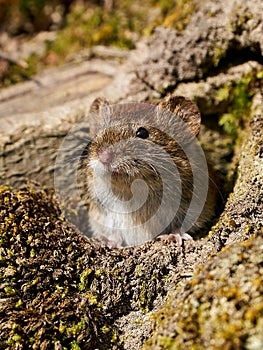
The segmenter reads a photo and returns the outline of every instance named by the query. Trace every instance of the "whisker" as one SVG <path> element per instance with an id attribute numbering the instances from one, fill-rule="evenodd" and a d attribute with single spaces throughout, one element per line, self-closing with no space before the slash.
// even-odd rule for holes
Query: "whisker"
<path id="1" fill-rule="evenodd" d="M 85 155 L 79 155 L 81 156 L 71 157 L 67 159 L 61 160 L 57 160 L 56 163 L 59 164 L 68 164 L 72 163 L 72 164 L 76 163 L 77 160 L 78 162 L 83 159 L 85 159 L 88 157 Z"/>

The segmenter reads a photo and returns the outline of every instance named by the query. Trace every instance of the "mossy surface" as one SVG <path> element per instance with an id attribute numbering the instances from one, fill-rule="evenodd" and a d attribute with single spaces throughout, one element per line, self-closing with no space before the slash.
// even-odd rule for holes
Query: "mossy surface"
<path id="1" fill-rule="evenodd" d="M 196 271 L 191 281 L 182 287 L 178 287 L 170 294 L 169 299 L 164 308 L 154 316 L 157 323 L 157 330 L 153 338 L 146 343 L 144 349 L 250 349 L 259 350 L 263 348 L 263 336 L 262 332 L 263 318 L 263 242 L 262 236 L 257 236 L 243 243 L 238 243 L 225 250 L 207 264 L 205 268 L 201 267 Z"/>
<path id="2" fill-rule="evenodd" d="M 240 349 L 249 344 L 248 349 L 257 349 L 256 344 L 262 345 L 259 330 L 262 326 L 262 236 L 235 245 L 215 256 L 222 247 L 247 238 L 257 231 L 262 233 L 262 117 L 251 119 L 246 136 L 249 141 L 243 142 L 241 159 L 234 193 L 229 198 L 224 212 L 208 238 L 185 242 L 180 249 L 175 242 L 155 241 L 147 242 L 143 246 L 120 249 L 111 249 L 89 240 L 76 231 L 61 217 L 61 213 L 52 193 L 37 188 L 26 188 L 16 191 L 7 186 L 0 187 L 0 265 L 2 282 L 0 291 L 3 301 L 0 313 L 0 347 L 6 349 L 48 348 L 83 349 L 139 349 L 156 329 L 148 348 L 196 349 L 211 348 L 218 349 L 226 347 Z M 171 297 L 162 311 L 150 319 L 150 315 L 164 304 L 169 291 Z M 205 264 L 192 276 L 193 269 L 200 263 Z M 216 257 L 208 261 L 212 254 Z M 156 325 L 151 325 L 155 319 Z"/>
<path id="3" fill-rule="evenodd" d="M 219 125 L 223 127 L 225 132 L 229 135 L 236 139 L 238 131 L 243 127 L 246 122 L 249 118 L 253 95 L 254 95 L 253 88 L 256 83 L 257 77 L 251 76 L 245 76 L 241 80 L 234 83 L 230 86 L 227 86 L 218 90 L 218 98 L 220 102 L 228 99 L 228 107 L 225 113 L 221 116 L 219 121 Z"/>
<path id="4" fill-rule="evenodd" d="M 52 193 L 44 191 L 37 187 L 25 188 L 17 191 L 5 186 L 0 188 L 0 266 L 2 283 L 0 287 L 0 295 L 3 301 L 0 313 L 0 348 L 7 349 L 49 348 L 64 349 L 123 349 L 121 331 L 115 323 L 118 319 L 134 311 L 139 324 L 143 325 L 142 317 L 153 309 L 166 296 L 179 253 L 175 244 L 165 245 L 161 242 L 150 242 L 142 247 L 112 250 L 95 242 L 91 243 L 88 239 L 76 231 L 61 217 L 61 213 Z M 141 342 L 149 331 L 149 327 L 141 333 Z"/>
<path id="5" fill-rule="evenodd" d="M 184 243 L 182 249 L 172 242 L 148 242 L 142 246 L 120 250 L 103 247 L 83 237 L 63 219 L 53 195 L 40 189 L 26 188 L 17 191 L 6 187 L 0 188 L 0 267 L 1 273 L 0 348 L 7 349 L 118 349 L 139 349 L 154 330 L 155 333 L 145 348 L 153 349 L 239 349 L 262 350 L 262 308 L 262 233 L 263 223 L 262 178 L 263 170 L 262 103 L 258 103 L 261 116 L 254 116 L 251 110 L 257 101 L 262 101 L 262 71 L 257 70 L 254 76 L 245 74 L 216 90 L 215 85 L 207 80 L 209 89 L 204 91 L 210 116 L 225 114 L 220 122 L 234 142 L 238 135 L 240 151 L 236 153 L 239 164 L 236 171 L 235 186 L 221 217 L 210 233 L 209 237 Z M 207 29 L 199 25 L 205 14 L 200 13 L 185 36 L 171 30 L 159 31 L 159 38 L 150 45 L 149 56 L 153 60 L 144 62 L 149 70 L 148 77 L 140 63 L 136 65 L 141 71 L 141 77 L 148 88 L 157 91 L 168 82 L 175 86 L 175 77 L 184 82 L 196 81 L 201 77 L 207 77 L 210 73 L 223 83 L 228 73 L 215 76 L 219 71 L 235 64 L 226 53 L 232 41 L 222 24 L 229 12 L 221 13 L 229 3 L 222 4 L 214 1 L 207 3 L 207 8 L 216 9 L 218 18 L 213 13 L 208 20 L 216 19 Z M 256 54 L 247 58 L 257 58 L 259 53 L 256 18 L 256 10 L 252 19 L 250 15 L 247 22 L 242 14 L 233 32 L 240 45 L 250 45 L 256 49 Z M 97 44 L 109 41 L 108 29 L 101 21 L 102 35 Z M 165 303 L 168 291 L 171 296 L 161 311 L 150 319 L 150 315 Z M 64 48 L 59 47 L 55 53 L 58 65 Z M 127 89 L 129 97 L 141 90 L 136 85 L 134 89 Z M 211 46 L 209 35 L 220 42 L 217 47 Z M 192 275 L 193 269 L 202 262 L 201 267 Z M 203 72 L 204 64 L 208 62 L 209 70 Z M 238 132 L 245 129 L 243 141 Z M 256 236 L 241 244 L 256 231 Z M 168 17 L 169 5 L 163 5 Z M 175 58 L 168 70 L 165 65 Z M 77 20 L 73 19 L 73 27 L 77 28 Z M 163 75 L 154 75 L 163 68 Z M 221 253 L 217 253 L 225 246 L 230 246 Z M 244 27 L 249 25 L 247 33 L 243 33 Z M 158 49 L 164 55 L 161 61 Z M 145 57 L 141 52 L 137 50 L 138 56 Z M 211 147 L 219 147 L 211 141 Z M 242 5 L 237 11 L 244 12 Z M 107 13 L 102 21 L 110 17 Z M 174 48 L 179 49 L 175 55 Z M 120 98 L 117 92 L 114 97 Z"/>
<path id="6" fill-rule="evenodd" d="M 85 245 L 86 240 L 61 219 L 59 209 L 51 195 L 39 189 L 32 189 L 26 188 L 19 191 L 12 191 L 5 187 L 0 189 L 0 215 L 1 219 L 0 234 L 0 246 L 1 286 L 0 295 L 4 301 L 1 307 L 0 318 L 0 349 L 27 349 L 54 348 L 55 344 L 64 349 L 80 349 L 85 344 L 96 344 L 102 348 L 108 349 L 114 336 L 114 331 L 103 315 L 102 306 L 96 299 L 96 293 L 83 288 L 83 279 L 88 277 L 86 271 L 80 263 L 84 250 L 86 254 L 86 262 L 91 261 L 94 253 L 90 245 Z M 107 326 L 108 332 L 100 332 L 100 328 L 105 329 Z M 91 266 L 89 273 L 94 273 Z"/>

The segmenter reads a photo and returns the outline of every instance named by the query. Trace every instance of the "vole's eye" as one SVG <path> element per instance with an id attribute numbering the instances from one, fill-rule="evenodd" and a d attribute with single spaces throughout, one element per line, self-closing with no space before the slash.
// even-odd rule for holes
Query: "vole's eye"
<path id="1" fill-rule="evenodd" d="M 136 137 L 143 138 L 141 139 L 145 139 L 149 137 L 149 132 L 146 128 L 142 127 L 140 127 L 136 132 Z"/>

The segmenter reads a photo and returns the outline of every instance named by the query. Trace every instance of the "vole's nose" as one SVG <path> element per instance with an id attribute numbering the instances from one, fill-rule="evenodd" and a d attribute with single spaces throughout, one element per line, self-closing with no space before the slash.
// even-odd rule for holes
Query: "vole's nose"
<path id="1" fill-rule="evenodd" d="M 99 152 L 98 157 L 101 163 L 103 163 L 105 165 L 110 165 L 113 160 L 114 156 L 114 154 L 111 150 L 106 148 L 106 149 L 103 150 Z"/>

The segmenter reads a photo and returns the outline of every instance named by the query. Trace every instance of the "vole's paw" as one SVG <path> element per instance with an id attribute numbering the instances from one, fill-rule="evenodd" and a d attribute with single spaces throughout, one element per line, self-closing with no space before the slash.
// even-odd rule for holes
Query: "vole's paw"
<path id="1" fill-rule="evenodd" d="M 183 240 L 193 241 L 193 238 L 188 234 L 184 232 L 178 231 L 177 231 L 173 233 L 160 235 L 158 238 L 161 238 L 159 239 L 163 240 L 173 241 L 176 242 L 181 248 Z"/>

